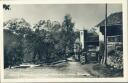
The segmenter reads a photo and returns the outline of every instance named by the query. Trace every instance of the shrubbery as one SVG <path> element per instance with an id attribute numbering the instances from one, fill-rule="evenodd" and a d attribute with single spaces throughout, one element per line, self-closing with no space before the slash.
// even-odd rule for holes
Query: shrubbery
<path id="1" fill-rule="evenodd" d="M 123 49 L 122 45 L 118 45 L 118 44 L 115 46 L 119 47 L 112 50 L 108 53 L 107 61 L 107 65 L 117 69 L 121 69 L 122 71 L 123 67 Z M 100 57 L 98 58 L 103 59 L 104 51 L 104 42 L 100 42 Z"/>
<path id="2" fill-rule="evenodd" d="M 70 15 L 66 15 L 64 18 L 64 22 L 60 23 L 56 21 L 45 20 L 41 20 L 31 28 L 30 24 L 23 19 L 13 19 L 9 20 L 6 22 L 4 22 L 4 44 L 4 63 L 5 67 L 17 65 L 22 63 L 26 61 L 31 61 L 36 64 L 43 63 L 51 63 L 58 60 L 65 59 L 69 56 L 65 55 L 68 53 L 72 53 L 73 49 L 74 41 L 75 39 L 74 24 L 71 19 Z"/>
<path id="3" fill-rule="evenodd" d="M 117 69 L 123 69 L 123 51 L 121 50 L 113 50 L 109 52 L 108 55 L 107 64 Z"/>

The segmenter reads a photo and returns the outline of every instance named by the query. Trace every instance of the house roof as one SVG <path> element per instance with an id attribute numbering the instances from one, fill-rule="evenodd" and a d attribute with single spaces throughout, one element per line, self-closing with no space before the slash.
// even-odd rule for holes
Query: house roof
<path id="1" fill-rule="evenodd" d="M 118 25 L 122 25 L 122 12 L 118 12 L 110 14 L 107 18 L 107 26 Z M 96 27 L 102 26 L 105 26 L 105 19 L 103 20 L 98 24 L 97 23 Z"/>

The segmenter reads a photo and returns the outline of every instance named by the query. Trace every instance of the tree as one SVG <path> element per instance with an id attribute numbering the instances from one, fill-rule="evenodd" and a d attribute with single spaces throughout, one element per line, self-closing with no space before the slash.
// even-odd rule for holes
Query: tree
<path id="1" fill-rule="evenodd" d="M 35 62 L 36 56 L 38 58 L 39 62 L 43 61 L 47 63 L 49 61 L 47 59 L 49 58 L 51 54 L 50 53 L 52 52 L 49 52 L 53 49 L 49 49 L 54 47 L 52 47 L 53 45 L 53 41 L 51 37 L 51 26 L 52 28 L 51 21 L 50 20 L 46 21 L 44 20 L 40 20 L 33 28 L 35 29 L 34 33 L 35 33 L 33 45 L 35 46 L 33 46 L 34 48 L 34 52 L 33 59 L 35 63 L 36 61 Z"/>
<path id="2" fill-rule="evenodd" d="M 10 43 L 4 46 L 6 51 L 4 51 L 5 55 L 5 59 L 11 61 L 6 64 L 12 62 L 11 65 L 20 64 L 23 62 L 26 62 L 31 61 L 35 63 L 51 63 L 58 60 L 65 59 L 68 57 L 64 55 L 71 53 L 72 51 L 73 53 L 73 47 L 75 39 L 77 35 L 75 33 L 73 29 L 74 27 L 74 23 L 72 23 L 70 15 L 66 15 L 62 24 L 56 21 L 45 20 L 41 20 L 31 28 L 30 24 L 23 19 L 12 19 L 5 22 L 4 21 L 4 26 L 5 30 L 7 30 L 12 34 L 14 39 L 13 40 L 9 39 L 6 38 L 10 36 L 9 35 L 4 39 Z M 15 62 L 17 63 L 14 63 Z"/>
<path id="3" fill-rule="evenodd" d="M 45 61 L 47 63 L 57 60 L 59 56 L 59 49 L 60 49 L 63 47 L 59 48 L 58 45 L 61 39 L 59 35 L 61 30 L 60 31 L 61 27 L 60 23 L 56 21 L 52 22 L 50 20 L 44 21 L 46 20 L 40 20 L 33 28 L 35 29 L 34 34 L 35 32 L 34 40 L 33 44 L 35 45 L 33 46 L 35 50 L 34 49 L 34 54 L 33 59 L 34 61 L 37 57 L 40 62 L 43 61 Z"/>
<path id="4" fill-rule="evenodd" d="M 75 36 L 73 28 L 74 28 L 74 22 L 73 24 L 72 19 L 70 15 L 68 13 L 65 17 L 64 15 L 64 20 L 62 24 L 62 31 L 63 35 L 62 33 L 62 39 L 64 42 L 63 41 L 65 52 L 65 53 L 69 53 L 73 52 L 73 47 L 75 39 Z"/>
<path id="5" fill-rule="evenodd" d="M 8 43 L 5 43 L 4 48 L 5 50 L 4 51 L 5 59 L 9 58 L 10 61 L 8 62 L 12 62 L 12 64 L 10 63 L 6 66 L 13 65 L 17 65 L 23 62 L 24 54 L 23 50 L 25 49 L 23 48 L 25 43 L 24 44 L 24 39 L 27 34 L 28 34 L 30 30 L 30 26 L 29 23 L 28 23 L 23 19 L 14 19 L 10 20 L 6 21 L 8 22 L 4 22 L 4 35 L 5 33 L 4 37 L 4 41 Z"/>

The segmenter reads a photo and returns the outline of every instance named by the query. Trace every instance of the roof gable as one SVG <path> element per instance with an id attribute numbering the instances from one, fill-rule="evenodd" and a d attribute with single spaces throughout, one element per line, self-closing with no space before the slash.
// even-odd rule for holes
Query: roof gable
<path id="1" fill-rule="evenodd" d="M 122 12 L 115 12 L 117 13 L 113 13 L 107 17 L 107 26 L 116 25 L 122 25 Z M 100 23 L 96 25 L 96 27 L 103 26 L 105 26 L 105 18 L 104 20 L 100 22 Z"/>

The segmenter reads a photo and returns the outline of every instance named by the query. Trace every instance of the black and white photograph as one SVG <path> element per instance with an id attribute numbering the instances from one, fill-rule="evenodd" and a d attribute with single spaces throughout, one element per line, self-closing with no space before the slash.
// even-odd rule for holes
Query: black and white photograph
<path id="1" fill-rule="evenodd" d="M 123 51 L 123 13 L 122 4 L 115 4 L 103 3 L 101 4 L 3 4 L 3 37 L 4 43 L 3 47 L 4 53 L 3 51 L 4 63 L 4 79 L 27 79 L 60 78 L 124 78 Z"/>

